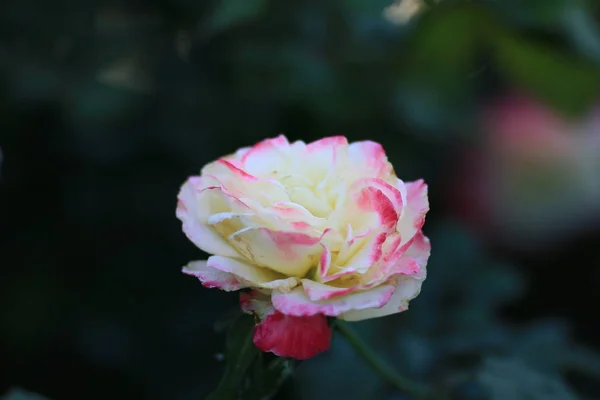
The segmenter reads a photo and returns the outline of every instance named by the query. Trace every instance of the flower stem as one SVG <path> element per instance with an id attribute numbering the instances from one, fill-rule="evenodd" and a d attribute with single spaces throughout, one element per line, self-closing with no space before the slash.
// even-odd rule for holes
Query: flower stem
<path id="1" fill-rule="evenodd" d="M 347 323 L 341 320 L 336 320 L 335 324 L 338 330 L 352 346 L 357 353 L 365 360 L 378 375 L 402 391 L 417 399 L 433 399 L 433 393 L 420 385 L 410 381 L 402 376 L 390 365 L 381 358 L 375 354 L 373 350 L 363 341 L 355 330 Z"/>

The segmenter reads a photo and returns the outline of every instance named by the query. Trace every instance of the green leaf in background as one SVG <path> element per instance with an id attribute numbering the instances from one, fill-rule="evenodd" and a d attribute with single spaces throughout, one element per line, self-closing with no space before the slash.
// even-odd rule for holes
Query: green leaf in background
<path id="1" fill-rule="evenodd" d="M 409 42 L 408 54 L 400 60 L 403 72 L 394 101 L 400 115 L 415 127 L 428 132 L 447 132 L 449 126 L 458 126 L 465 122 L 462 117 L 472 101 L 477 82 L 473 77 L 477 71 L 481 71 L 484 66 L 477 62 L 479 50 L 482 46 L 481 27 L 488 15 L 484 9 L 476 4 L 447 4 L 441 3 L 425 13 L 417 25 L 414 35 Z"/>
<path id="2" fill-rule="evenodd" d="M 562 23 L 567 34 L 575 49 L 584 56 L 600 65 L 600 29 L 594 18 L 582 4 L 577 3 L 570 7 L 566 12 L 562 14 Z"/>
<path id="3" fill-rule="evenodd" d="M 4 396 L 0 397 L 0 400 L 47 400 L 47 398 L 37 394 L 33 393 L 17 388 L 13 388 L 8 391 Z"/>
<path id="4" fill-rule="evenodd" d="M 555 29 L 561 18 L 564 13 L 574 6 L 578 5 L 582 2 L 578 0 L 505 0 L 488 3 L 506 19 L 517 25 L 522 26 Z"/>
<path id="5" fill-rule="evenodd" d="M 519 13 L 527 15 L 536 20 L 540 24 L 547 24 L 549 25 L 554 24 L 560 20 L 562 14 L 571 6 L 580 3 L 576 0 L 529 0 L 525 2 L 520 1 L 512 2 L 514 6 L 519 8 Z"/>
<path id="6" fill-rule="evenodd" d="M 545 46 L 505 32 L 497 31 L 491 38 L 495 47 L 496 62 L 501 70 L 509 80 L 547 102 L 551 106 L 567 115 L 577 115 L 586 111 L 597 98 L 600 93 L 600 70 L 589 63 Z"/>
<path id="7" fill-rule="evenodd" d="M 473 63 L 480 36 L 478 32 L 481 21 L 486 17 L 481 8 L 473 4 L 457 5 L 452 4 L 447 6 L 439 5 L 423 17 L 412 40 L 410 55 L 408 61 L 410 75 L 415 74 L 428 80 L 434 80 L 437 84 L 452 85 L 465 81 L 473 67 Z"/>
<path id="8" fill-rule="evenodd" d="M 245 375 L 249 368 L 255 360 L 259 352 L 252 342 L 254 320 L 250 315 L 240 314 L 239 317 L 232 321 L 227 335 L 225 356 L 225 360 L 227 364 L 221 379 L 215 391 L 208 396 L 205 400 L 232 400 L 236 399 L 239 391 L 243 384 Z"/>
<path id="9" fill-rule="evenodd" d="M 268 0 L 219 0 L 216 4 L 215 8 L 211 16 L 207 22 L 208 30 L 212 33 L 220 33 L 236 25 L 254 20 L 260 16 L 265 10 L 268 4 Z"/>

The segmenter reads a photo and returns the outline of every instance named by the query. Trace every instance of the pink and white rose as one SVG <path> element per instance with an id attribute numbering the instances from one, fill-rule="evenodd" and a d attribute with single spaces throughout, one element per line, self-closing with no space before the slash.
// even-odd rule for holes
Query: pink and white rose
<path id="1" fill-rule="evenodd" d="M 301 141 L 291 143 L 283 135 L 240 150 L 206 165 L 199 176 L 190 177 L 182 187 L 178 197 L 177 216 L 182 222 L 184 234 L 200 249 L 212 255 L 207 260 L 190 262 L 182 271 L 198 278 L 204 286 L 229 291 L 248 289 L 241 297 L 242 310 L 255 314 L 258 321 L 253 341 L 261 350 L 299 359 L 309 358 L 328 348 L 331 332 L 326 316 L 355 321 L 398 313 L 407 309 L 409 301 L 418 295 L 426 275 L 426 266 L 430 251 L 429 241 L 421 231 L 429 207 L 426 186 L 423 181 L 405 183 L 396 176 L 381 145 L 370 141 L 348 143 L 345 137 L 329 137 L 307 144 Z"/>

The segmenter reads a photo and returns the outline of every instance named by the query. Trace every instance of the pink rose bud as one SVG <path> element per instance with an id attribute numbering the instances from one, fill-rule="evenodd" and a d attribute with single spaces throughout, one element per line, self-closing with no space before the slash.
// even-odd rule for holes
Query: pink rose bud
<path id="1" fill-rule="evenodd" d="M 251 292 L 241 294 L 242 309 L 255 315 L 257 322 L 253 340 L 257 347 L 284 357 L 302 359 L 309 358 L 329 348 L 331 332 L 325 317 L 335 317 L 350 321 L 369 319 L 406 311 L 410 300 L 417 296 L 426 275 L 426 266 L 430 251 L 429 241 L 421 231 L 428 209 L 427 186 L 421 181 L 406 183 L 397 178 L 381 145 L 368 141 L 348 144 L 346 137 L 328 137 L 309 144 L 299 141 L 291 143 L 282 135 L 240 150 L 205 166 L 199 176 L 190 177 L 182 187 L 178 197 L 177 216 L 182 222 L 184 232 L 195 245 L 212 256 L 205 261 L 193 261 L 182 272 L 195 276 L 207 287 L 231 291 L 249 288 Z"/>

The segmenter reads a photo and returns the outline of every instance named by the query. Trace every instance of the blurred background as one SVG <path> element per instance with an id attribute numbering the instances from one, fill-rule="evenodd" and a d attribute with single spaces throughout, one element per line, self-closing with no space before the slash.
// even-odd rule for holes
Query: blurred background
<path id="1" fill-rule="evenodd" d="M 442 388 L 462 399 L 523 400 L 600 399 L 600 328 L 598 321 L 600 274 L 600 6 L 595 0 L 483 0 L 479 1 L 359 0 L 141 0 L 137 1 L 7 0 L 0 5 L 0 303 L 0 395 L 18 387 L 53 400 L 103 400 L 108 399 L 197 400 L 213 389 L 222 372 L 223 337 L 214 326 L 238 300 L 236 294 L 206 289 L 179 271 L 187 261 L 206 257 L 186 239 L 174 214 L 178 187 L 206 163 L 242 147 L 285 132 L 289 139 L 309 141 L 331 135 L 346 135 L 351 141 L 369 139 L 382 143 L 399 176 L 406 181 L 423 178 L 429 183 L 431 207 L 424 230 L 434 245 L 427 280 L 408 313 L 355 324 L 360 333 L 407 376 Z M 300 365 L 293 379 L 285 383 L 277 399 L 409 399 L 374 375 L 338 336 L 330 351 Z M 34 398 L 15 391 L 4 398 Z"/>

